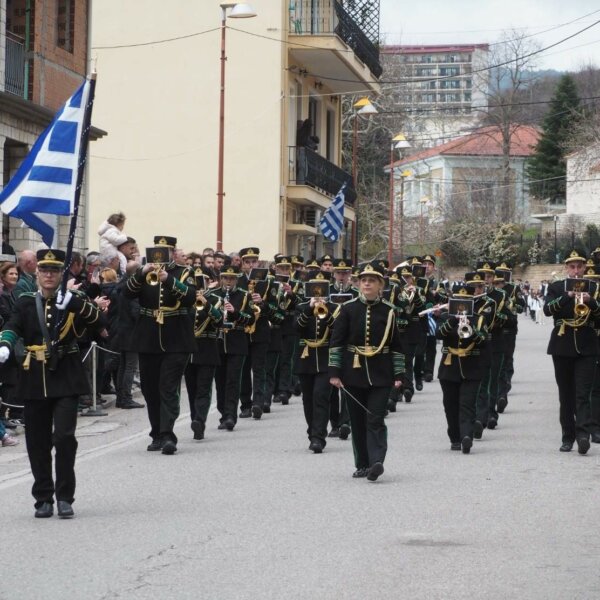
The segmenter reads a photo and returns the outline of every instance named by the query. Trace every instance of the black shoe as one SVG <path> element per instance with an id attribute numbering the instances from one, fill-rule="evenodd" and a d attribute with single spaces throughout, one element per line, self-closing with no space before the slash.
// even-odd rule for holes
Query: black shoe
<path id="1" fill-rule="evenodd" d="M 218 427 L 218 430 L 226 430 L 227 428 L 227 427 L 224 421 L 220 423 Z"/>
<path id="2" fill-rule="evenodd" d="M 114 387 L 110 386 L 106 386 L 100 390 L 100 394 L 107 395 L 114 395 L 117 393 Z"/>
<path id="3" fill-rule="evenodd" d="M 377 462 L 372 465 L 368 471 L 367 478 L 368 480 L 373 482 L 377 480 L 379 476 L 383 475 L 384 469 L 382 462 Z"/>
<path id="4" fill-rule="evenodd" d="M 43 502 L 36 510 L 34 514 L 35 518 L 50 518 L 53 514 L 53 504 L 49 502 Z"/>
<path id="5" fill-rule="evenodd" d="M 452 442 L 451 445 L 451 450 L 454 451 L 460 451 L 462 448 L 461 442 Z"/>
<path id="6" fill-rule="evenodd" d="M 423 381 L 421 380 L 417 380 L 415 384 L 416 390 L 418 391 L 422 391 L 423 389 Z"/>
<path id="7" fill-rule="evenodd" d="M 591 442 L 596 443 L 600 443 L 600 432 L 595 432 L 591 434 Z"/>
<path id="8" fill-rule="evenodd" d="M 203 440 L 204 438 L 205 425 L 202 421 L 195 420 L 191 422 L 191 427 L 194 433 L 193 438 L 195 440 Z"/>
<path id="9" fill-rule="evenodd" d="M 344 424 L 340 426 L 339 431 L 339 438 L 342 440 L 347 440 L 351 432 L 351 428 L 348 424 Z"/>
<path id="10" fill-rule="evenodd" d="M 57 510 L 59 518 L 71 518 L 74 516 L 74 512 L 71 503 L 63 500 L 57 500 Z"/>
<path id="11" fill-rule="evenodd" d="M 250 418 L 252 415 L 251 409 L 249 408 L 245 408 L 241 410 L 239 416 L 241 418 Z"/>
<path id="12" fill-rule="evenodd" d="M 309 448 L 313 453 L 318 454 L 322 453 L 324 447 L 322 442 L 319 440 L 314 440 L 310 442 Z"/>
<path id="13" fill-rule="evenodd" d="M 302 393 L 301 386 L 299 383 L 294 386 L 293 395 L 296 396 L 300 396 Z"/>
<path id="14" fill-rule="evenodd" d="M 266 404 L 264 404 L 262 408 L 262 412 L 265 414 L 269 414 L 271 412 L 271 408 L 270 405 Z"/>
<path id="15" fill-rule="evenodd" d="M 503 396 L 502 396 L 498 398 L 497 405 L 497 412 L 501 414 L 504 413 L 508 403 L 507 397 Z"/>
<path id="16" fill-rule="evenodd" d="M 143 408 L 146 406 L 145 405 L 132 400 L 129 401 L 117 404 L 116 406 L 123 409 L 130 409 Z"/>
<path id="17" fill-rule="evenodd" d="M 162 441 L 158 439 L 154 439 L 147 447 L 147 451 L 157 451 L 162 450 Z"/>
<path id="18" fill-rule="evenodd" d="M 498 422 L 496 418 L 492 417 L 488 419 L 487 427 L 488 429 L 493 430 L 497 427 Z"/>
<path id="19" fill-rule="evenodd" d="M 14 420 L 10 419 L 3 422 L 3 423 L 6 429 L 8 429 L 13 430 L 17 428 L 17 425 L 12 421 Z"/>
<path id="20" fill-rule="evenodd" d="M 396 401 L 392 399 L 388 399 L 387 406 L 388 411 L 391 412 L 396 412 Z"/>
<path id="21" fill-rule="evenodd" d="M 403 391 L 404 400 L 406 403 L 410 403 L 414 394 L 414 391 L 410 389 L 407 389 Z"/>
<path id="22" fill-rule="evenodd" d="M 465 436 L 462 440 L 461 444 L 462 452 L 465 454 L 469 454 L 473 443 L 471 438 L 467 436 Z"/>
<path id="23" fill-rule="evenodd" d="M 432 382 L 433 380 L 433 374 L 429 373 L 425 373 L 423 379 L 426 382 Z"/>
<path id="24" fill-rule="evenodd" d="M 563 442 L 559 449 L 560 452 L 569 452 L 572 450 L 573 446 L 573 442 L 569 441 L 565 441 L 567 442 Z"/>
<path id="25" fill-rule="evenodd" d="M 233 431 L 235 424 L 234 420 L 231 418 L 226 418 L 223 423 L 227 431 Z"/>
<path id="26" fill-rule="evenodd" d="M 473 427 L 473 435 L 474 439 L 481 439 L 484 427 L 483 429 L 483 424 L 479 421 L 475 420 Z"/>
<path id="27" fill-rule="evenodd" d="M 335 427 L 333 428 L 332 428 L 328 435 L 328 437 L 340 437 L 340 431 L 339 427 Z"/>
<path id="28" fill-rule="evenodd" d="M 273 395 L 272 402 L 276 403 L 280 403 L 282 399 L 281 395 L 278 393 Z"/>
<path id="29" fill-rule="evenodd" d="M 281 400 L 281 404 L 284 405 L 289 405 L 289 396 L 286 394 L 282 396 Z"/>
<path id="30" fill-rule="evenodd" d="M 369 472 L 369 468 L 365 467 L 361 467 L 363 468 L 359 468 L 353 473 L 352 477 L 355 478 L 362 478 L 367 477 Z"/>
<path id="31" fill-rule="evenodd" d="M 260 406 L 255 405 L 251 407 L 251 412 L 253 419 L 258 420 L 260 419 L 263 413 L 263 411 Z"/>
<path id="32" fill-rule="evenodd" d="M 590 442 L 588 438 L 587 438 L 581 437 L 583 438 L 577 438 L 578 452 L 580 455 L 584 455 L 589 451 L 590 447 Z"/>
<path id="33" fill-rule="evenodd" d="M 177 448 L 175 442 L 171 440 L 168 440 L 163 444 L 162 449 L 162 454 L 167 455 L 173 455 L 177 450 Z"/>

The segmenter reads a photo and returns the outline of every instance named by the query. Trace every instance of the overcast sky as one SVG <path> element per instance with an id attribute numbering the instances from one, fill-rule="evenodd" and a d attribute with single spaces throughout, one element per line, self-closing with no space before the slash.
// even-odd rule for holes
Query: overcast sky
<path id="1" fill-rule="evenodd" d="M 544 47 L 555 43 L 600 20 L 600 3 L 596 0 L 429 0 L 418 2 L 403 0 L 381 0 L 381 34 L 386 44 L 418 44 L 483 43 L 496 41 L 504 29 L 516 28 L 529 34 Z M 538 67 L 546 69 L 577 70 L 582 64 L 591 62 L 600 68 L 600 22 L 590 29 L 539 55 Z"/>

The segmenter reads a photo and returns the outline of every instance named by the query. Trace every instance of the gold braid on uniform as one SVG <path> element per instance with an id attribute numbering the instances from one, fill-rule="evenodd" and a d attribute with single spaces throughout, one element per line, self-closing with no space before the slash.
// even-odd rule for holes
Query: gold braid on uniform
<path id="1" fill-rule="evenodd" d="M 392 307 L 389 312 L 385 331 L 379 346 L 373 350 L 368 350 L 366 346 L 363 350 L 357 346 L 353 346 L 354 356 L 353 368 L 360 368 L 359 356 L 370 358 L 380 353 L 383 349 L 391 331 L 392 325 L 394 322 L 394 317 L 395 315 Z"/>

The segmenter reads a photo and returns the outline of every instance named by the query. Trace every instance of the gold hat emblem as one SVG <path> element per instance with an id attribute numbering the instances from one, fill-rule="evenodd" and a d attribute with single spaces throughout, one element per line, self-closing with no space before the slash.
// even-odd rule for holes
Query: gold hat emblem
<path id="1" fill-rule="evenodd" d="M 56 257 L 52 251 L 48 251 L 44 256 L 44 260 L 56 260 Z"/>
<path id="2" fill-rule="evenodd" d="M 508 269 L 508 267 L 506 263 L 504 262 L 502 262 L 500 266 L 501 269 Z"/>
<path id="3" fill-rule="evenodd" d="M 345 267 L 347 266 L 345 262 L 345 260 L 344 262 L 343 260 L 339 262 L 339 267 Z"/>
<path id="4" fill-rule="evenodd" d="M 465 288 L 461 288 L 458 294 L 461 295 L 467 295 L 467 290 Z"/>
<path id="5" fill-rule="evenodd" d="M 374 271 L 373 267 L 369 264 L 365 267 L 364 271 L 367 272 L 372 272 Z"/>
<path id="6" fill-rule="evenodd" d="M 167 243 L 167 242 L 166 238 L 162 237 L 161 239 L 160 237 L 159 244 L 166 245 Z"/>
<path id="7" fill-rule="evenodd" d="M 483 268 L 485 269 L 489 269 L 491 268 L 489 264 L 490 263 L 484 263 Z"/>
<path id="8" fill-rule="evenodd" d="M 595 270 L 592 268 L 591 268 L 587 270 L 586 275 L 595 275 Z"/>
<path id="9" fill-rule="evenodd" d="M 315 277 L 315 279 L 321 279 L 321 280 L 325 279 L 325 277 L 320 271 Z"/>
<path id="10" fill-rule="evenodd" d="M 575 250 L 573 250 L 570 255 L 570 258 L 574 258 L 579 256 L 577 251 Z"/>

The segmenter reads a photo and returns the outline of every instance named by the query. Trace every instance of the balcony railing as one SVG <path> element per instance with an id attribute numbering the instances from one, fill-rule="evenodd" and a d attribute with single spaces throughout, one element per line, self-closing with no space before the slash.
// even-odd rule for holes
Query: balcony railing
<path id="1" fill-rule="evenodd" d="M 339 37 L 353 50 L 355 54 L 369 69 L 376 78 L 382 74 L 383 69 L 379 61 L 379 49 L 367 36 L 356 22 L 344 8 L 339 0 L 297 0 L 290 10 L 291 32 L 300 35 L 320 35 L 334 33 Z"/>
<path id="2" fill-rule="evenodd" d="M 23 98 L 25 86 L 25 50 L 24 39 L 11 32 L 6 31 L 6 55 L 5 78 L 5 91 Z"/>
<path id="3" fill-rule="evenodd" d="M 345 195 L 345 202 L 349 205 L 353 205 L 356 198 L 356 193 L 352 183 L 352 178 L 350 174 L 309 148 L 292 146 L 288 148 L 289 168 L 289 184 L 307 185 L 323 192 L 332 197 L 336 195 L 344 183 L 348 184 Z"/>

